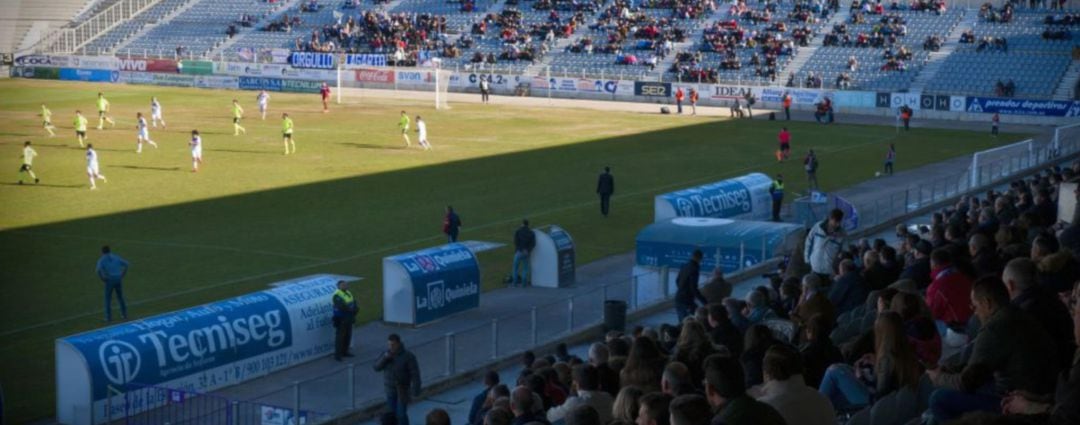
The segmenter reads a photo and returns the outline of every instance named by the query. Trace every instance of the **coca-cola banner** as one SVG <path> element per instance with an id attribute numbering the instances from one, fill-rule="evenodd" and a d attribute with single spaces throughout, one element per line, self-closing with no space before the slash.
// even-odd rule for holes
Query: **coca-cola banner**
<path id="1" fill-rule="evenodd" d="M 390 83 L 394 83 L 395 79 L 395 74 L 393 70 L 387 69 L 357 69 L 355 72 L 355 79 L 359 82 Z"/>

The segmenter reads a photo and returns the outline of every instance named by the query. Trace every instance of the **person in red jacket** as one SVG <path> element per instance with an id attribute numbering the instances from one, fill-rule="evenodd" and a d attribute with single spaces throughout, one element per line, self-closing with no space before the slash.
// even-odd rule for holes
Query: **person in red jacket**
<path id="1" fill-rule="evenodd" d="M 972 314 L 971 303 L 969 297 L 973 283 L 971 278 L 955 266 L 950 252 L 944 248 L 940 248 L 933 251 L 931 255 L 931 275 L 933 279 L 926 293 L 926 299 L 932 316 L 937 323 L 940 331 L 944 334 L 945 326 L 962 328 L 966 325 Z"/>
<path id="2" fill-rule="evenodd" d="M 676 90 L 675 94 L 675 98 L 677 106 L 677 113 L 681 115 L 683 111 L 682 108 L 682 103 L 684 99 L 685 93 L 681 87 Z"/>

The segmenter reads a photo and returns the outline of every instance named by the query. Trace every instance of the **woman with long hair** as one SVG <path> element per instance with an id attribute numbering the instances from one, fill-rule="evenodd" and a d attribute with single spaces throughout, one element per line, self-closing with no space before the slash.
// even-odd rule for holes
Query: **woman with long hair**
<path id="1" fill-rule="evenodd" d="M 620 384 L 624 386 L 635 385 L 640 387 L 647 393 L 661 390 L 661 380 L 666 360 L 660 351 L 654 340 L 643 336 L 635 338 L 624 366 L 620 372 Z"/>
<path id="2" fill-rule="evenodd" d="M 676 345 L 673 356 L 674 360 L 684 363 L 689 370 L 692 383 L 696 386 L 704 379 L 703 363 L 705 358 L 716 352 L 702 323 L 695 320 L 685 320 Z"/>
<path id="3" fill-rule="evenodd" d="M 639 399 L 646 393 L 642 389 L 636 386 L 624 386 L 619 392 L 613 403 L 612 412 L 613 421 L 621 421 L 625 423 L 632 424 L 636 423 L 640 407 Z"/>
<path id="4" fill-rule="evenodd" d="M 835 364 L 828 369 L 818 390 L 828 397 L 838 411 L 853 411 L 871 404 L 878 399 L 903 387 L 916 388 L 923 371 L 914 349 L 908 341 L 903 320 L 898 312 L 888 311 L 878 315 L 874 325 L 874 352 L 866 355 L 856 361 L 854 367 L 846 364 Z"/>

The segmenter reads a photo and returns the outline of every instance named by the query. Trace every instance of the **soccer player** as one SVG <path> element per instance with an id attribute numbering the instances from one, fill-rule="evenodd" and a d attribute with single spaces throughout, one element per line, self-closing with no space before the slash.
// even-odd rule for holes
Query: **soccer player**
<path id="1" fill-rule="evenodd" d="M 55 131 L 54 133 L 55 126 L 51 122 L 51 112 L 44 103 L 41 105 L 42 111 L 40 115 L 43 121 L 43 128 L 49 133 L 50 137 L 55 137 Z"/>
<path id="2" fill-rule="evenodd" d="M 150 139 L 148 132 L 148 126 L 145 118 L 141 112 L 137 112 L 137 148 L 136 152 L 141 154 L 143 142 L 148 143 L 156 149 L 158 147 L 156 143 Z"/>
<path id="3" fill-rule="evenodd" d="M 97 106 L 99 117 L 99 123 L 97 127 L 98 130 L 102 130 L 105 122 L 109 122 L 111 127 L 115 127 L 115 121 L 107 115 L 110 110 L 110 103 L 104 96 L 102 92 L 98 92 Z"/>
<path id="4" fill-rule="evenodd" d="M 233 98 L 232 103 L 232 109 L 234 129 L 234 136 L 238 136 L 241 132 L 246 134 L 246 129 L 239 124 L 244 112 L 243 108 L 239 105 L 237 100 Z"/>
<path id="5" fill-rule="evenodd" d="M 294 123 L 287 113 L 282 113 L 282 121 L 283 141 L 285 149 L 285 155 L 290 154 L 290 144 L 292 148 L 292 153 L 295 153 L 295 143 L 293 137 Z"/>
<path id="6" fill-rule="evenodd" d="M 74 121 L 74 125 L 77 138 L 81 147 L 85 146 L 86 133 L 87 129 L 88 121 L 81 113 L 78 109 L 76 112 L 76 117 Z"/>
<path id="7" fill-rule="evenodd" d="M 411 146 L 411 142 L 408 135 L 408 131 L 410 126 L 410 120 L 406 112 L 407 111 L 402 110 L 398 125 L 404 139 L 406 143 L 407 148 Z"/>
<path id="8" fill-rule="evenodd" d="M 426 124 L 419 115 L 416 118 L 416 123 L 418 135 L 418 140 L 420 145 L 424 147 L 425 150 L 429 150 L 432 148 L 427 138 Z"/>
<path id="9" fill-rule="evenodd" d="M 268 102 L 271 96 L 263 89 L 257 96 L 257 101 L 258 105 L 261 115 L 262 120 L 266 120 L 266 115 L 268 108 Z"/>
<path id="10" fill-rule="evenodd" d="M 27 140 L 24 144 L 23 154 L 21 156 L 23 162 L 19 171 L 19 177 L 18 184 L 23 184 L 23 178 L 22 180 L 23 173 L 28 173 L 33 180 L 36 185 L 39 181 L 32 169 L 33 158 L 37 156 L 37 152 L 31 147 L 31 142 Z"/>
<path id="11" fill-rule="evenodd" d="M 151 106 L 151 123 L 154 128 L 158 128 L 156 127 L 159 120 L 163 129 L 166 128 L 166 124 L 163 118 L 162 109 L 160 104 L 156 97 L 152 97 Z"/>
<path id="12" fill-rule="evenodd" d="M 777 154 L 777 158 L 778 162 L 782 162 L 790 157 L 790 147 L 791 135 L 789 130 L 784 126 L 778 135 L 779 147 Z"/>
<path id="13" fill-rule="evenodd" d="M 331 91 L 327 83 L 323 82 L 321 86 L 320 91 L 323 107 L 323 113 L 328 113 L 328 100 L 330 96 Z"/>
<path id="14" fill-rule="evenodd" d="M 106 177 L 100 173 L 99 166 L 98 157 L 91 144 L 86 144 L 87 173 L 90 180 L 90 189 L 92 190 L 96 189 L 96 180 L 99 179 L 107 183 Z"/>
<path id="15" fill-rule="evenodd" d="M 192 161 L 193 167 L 192 172 L 198 172 L 199 165 L 202 163 L 202 140 L 198 130 L 196 129 L 191 131 L 191 139 L 188 144 L 191 148 Z"/>

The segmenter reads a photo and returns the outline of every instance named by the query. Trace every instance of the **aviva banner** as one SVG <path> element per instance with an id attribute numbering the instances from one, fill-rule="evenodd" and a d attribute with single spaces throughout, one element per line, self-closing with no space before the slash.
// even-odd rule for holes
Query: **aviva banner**
<path id="1" fill-rule="evenodd" d="M 127 384 L 158 386 L 202 393 L 248 380 L 325 355 L 333 350 L 333 339 L 331 295 L 336 288 L 336 279 L 325 276 L 315 276 L 294 283 L 196 307 L 117 325 L 56 340 L 57 414 L 60 423 L 103 423 L 107 417 L 123 417 L 159 407 L 163 401 L 143 400 L 141 404 L 128 404 L 124 410 L 123 396 L 110 396 L 110 387 L 122 391 Z M 115 411 L 106 416 L 106 399 L 115 397 L 111 405 Z"/>

